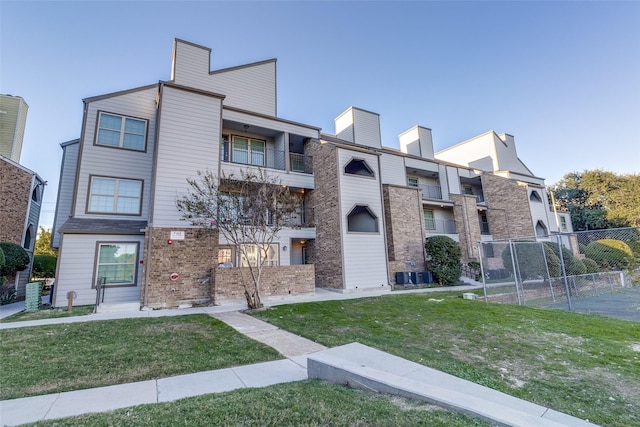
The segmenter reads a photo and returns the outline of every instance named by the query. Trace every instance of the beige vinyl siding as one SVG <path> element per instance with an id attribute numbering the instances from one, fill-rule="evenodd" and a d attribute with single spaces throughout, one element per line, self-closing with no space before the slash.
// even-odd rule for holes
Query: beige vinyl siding
<path id="1" fill-rule="evenodd" d="M 374 113 L 369 112 L 358 109 L 354 109 L 355 129 L 354 131 L 355 135 L 355 143 L 365 145 L 370 147 L 379 148 L 381 147 L 381 137 L 379 115 Z"/>
<path id="2" fill-rule="evenodd" d="M 82 159 L 77 186 L 76 201 L 73 213 L 75 217 L 100 218 L 108 217 L 112 218 L 116 215 L 102 214 L 88 214 L 87 210 L 90 176 L 100 176 L 136 180 L 142 180 L 144 184 L 142 192 L 142 207 L 140 215 L 130 216 L 134 218 L 146 218 L 149 213 L 149 203 L 150 197 L 155 131 L 156 99 L 157 91 L 156 87 L 90 102 L 87 107 L 87 116 L 81 155 Z M 146 120 L 147 124 L 146 152 L 94 145 L 99 111 Z"/>
<path id="3" fill-rule="evenodd" d="M 276 116 L 276 60 L 271 60 L 228 69 L 210 72 L 210 49 L 177 40 L 174 55 L 174 72 L 172 77 L 176 84 L 197 88 L 203 90 L 226 95 L 225 104 L 226 105 L 272 116 Z"/>
<path id="4" fill-rule="evenodd" d="M 63 147 L 63 154 L 58 191 L 58 196 L 55 213 L 53 226 L 52 245 L 55 249 L 59 247 L 60 236 L 57 230 L 61 227 L 71 214 L 72 202 L 73 199 L 75 178 L 80 144 L 78 142 L 68 144 Z"/>
<path id="5" fill-rule="evenodd" d="M 60 274 L 56 279 L 56 297 L 55 306 L 62 307 L 67 305 L 66 295 L 70 291 L 75 291 L 74 305 L 94 305 L 96 300 L 96 290 L 92 287 L 95 274 L 97 242 L 128 242 L 139 243 L 138 251 L 137 286 L 117 287 L 108 287 L 105 291 L 104 304 L 140 301 L 140 286 L 142 278 L 142 269 L 139 263 L 143 246 L 144 236 L 101 235 L 79 234 L 64 234 L 58 258 L 58 270 Z"/>
<path id="6" fill-rule="evenodd" d="M 439 172 L 439 166 L 437 163 L 408 157 L 405 160 L 406 167 L 409 169 L 414 169 L 424 171 Z"/>
<path id="7" fill-rule="evenodd" d="M 387 153 L 383 153 L 381 157 L 381 180 L 383 184 L 388 184 L 404 186 L 407 185 L 404 159 L 403 157 Z"/>
<path id="8" fill-rule="evenodd" d="M 315 189 L 314 175 L 310 174 L 296 173 L 288 173 L 285 171 L 274 169 L 265 169 L 269 175 L 274 177 L 281 182 L 280 184 L 288 186 L 309 189 Z M 239 176 L 242 170 L 253 169 L 257 171 L 257 167 L 248 165 L 222 162 L 220 170 L 223 174 L 227 175 L 231 174 Z"/>
<path id="9" fill-rule="evenodd" d="M 195 178 L 198 171 L 211 171 L 216 175 L 218 171 L 220 144 L 221 99 L 202 94 L 165 86 L 162 93 L 155 181 L 153 223 L 154 227 L 166 227 L 185 226 L 176 207 L 176 199 L 188 191 L 187 178 Z"/>
<path id="10" fill-rule="evenodd" d="M 377 156 L 348 150 L 339 149 L 340 197 L 344 268 L 344 288 L 350 290 L 381 287 L 388 284 L 384 235 L 383 212 L 381 198 L 380 174 Z M 378 233 L 350 233 L 347 229 L 347 216 L 355 205 L 366 205 L 378 219 Z M 375 178 L 356 176 L 344 174 L 344 166 L 353 158 L 364 159 L 375 174 Z"/>
<path id="11" fill-rule="evenodd" d="M 450 166 L 446 166 L 447 178 L 447 182 L 448 186 L 449 194 L 461 194 L 462 190 L 460 184 L 460 178 L 458 172 L 458 168 Z"/>
<path id="12" fill-rule="evenodd" d="M 353 109 L 350 108 L 335 119 L 335 128 L 336 136 L 341 139 L 350 142 L 354 142 L 354 129 L 353 125 L 354 121 L 353 113 Z"/>

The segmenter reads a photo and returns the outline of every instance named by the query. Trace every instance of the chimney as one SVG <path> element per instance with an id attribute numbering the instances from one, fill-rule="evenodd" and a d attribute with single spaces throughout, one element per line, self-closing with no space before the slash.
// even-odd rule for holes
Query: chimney
<path id="1" fill-rule="evenodd" d="M 400 150 L 404 153 L 432 160 L 434 159 L 434 154 L 431 129 L 419 126 L 414 126 L 414 127 L 406 131 L 399 135 Z"/>
<path id="2" fill-rule="evenodd" d="M 375 148 L 381 148 L 381 139 L 379 114 L 371 112 L 354 107 L 350 107 L 335 119 L 336 136 L 341 139 L 357 144 Z"/>

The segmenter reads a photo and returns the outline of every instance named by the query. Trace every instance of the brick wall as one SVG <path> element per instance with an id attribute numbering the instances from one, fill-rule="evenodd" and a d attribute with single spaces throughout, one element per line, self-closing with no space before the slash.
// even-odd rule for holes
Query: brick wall
<path id="1" fill-rule="evenodd" d="M 20 245 L 23 243 L 23 234 L 29 201 L 31 196 L 31 188 L 33 175 L 7 162 L 0 160 L 0 193 L 2 196 L 2 203 L 0 203 L 0 241 L 14 243 Z M 35 235 L 31 237 L 35 239 Z"/>
<path id="2" fill-rule="evenodd" d="M 199 304 L 212 302 L 214 279 L 212 275 L 214 269 L 217 265 L 217 246 L 218 236 L 214 233 L 207 233 L 200 229 L 178 228 L 152 228 L 151 233 L 151 252 L 149 257 L 145 252 L 143 277 L 142 300 L 144 304 L 144 294 L 146 286 L 146 305 L 153 308 L 165 308 L 176 307 L 182 304 Z M 167 243 L 171 231 L 183 231 L 185 235 L 185 240 L 173 240 L 171 245 Z M 170 279 L 173 272 L 180 276 L 175 280 Z M 148 269 L 148 282 L 146 282 L 146 269 Z M 148 232 L 145 243 L 149 237 Z"/>
<path id="3" fill-rule="evenodd" d="M 316 286 L 324 288 L 343 288 L 343 278 L 341 224 L 338 181 L 337 152 L 336 148 L 327 143 L 317 143 L 312 145 L 313 164 L 315 188 L 311 196 L 313 200 L 315 222 L 316 226 L 316 237 L 313 249 L 313 261 L 315 265 L 315 274 Z"/>
<path id="4" fill-rule="evenodd" d="M 411 188 L 388 185 L 383 185 L 383 196 L 385 215 L 386 238 L 388 250 L 389 269 L 390 281 L 395 283 L 395 273 L 401 271 L 425 271 L 424 246 L 424 237 L 422 209 L 419 190 Z"/>
<path id="5" fill-rule="evenodd" d="M 459 237 L 459 243 L 462 250 L 462 262 L 477 261 L 477 253 L 474 249 L 481 240 L 481 232 L 476 199 L 476 195 L 458 195 L 450 194 L 451 199 L 454 203 L 454 213 L 456 229 Z"/>
<path id="6" fill-rule="evenodd" d="M 490 231 L 494 240 L 519 237 L 529 237 L 535 235 L 534 227 L 529 204 L 529 197 L 526 185 L 520 184 L 516 181 L 498 176 L 487 174 L 482 175 L 482 182 L 483 190 L 488 209 L 487 216 Z"/>
<path id="7" fill-rule="evenodd" d="M 313 294 L 315 290 L 314 265 L 309 264 L 305 265 L 278 266 L 274 267 L 264 267 L 261 277 L 260 292 L 263 299 L 267 297 L 307 294 Z M 236 302 L 245 302 L 244 289 L 241 276 L 243 272 L 247 280 L 251 283 L 249 268 L 216 268 L 214 272 L 215 276 L 215 304 L 220 304 Z"/>

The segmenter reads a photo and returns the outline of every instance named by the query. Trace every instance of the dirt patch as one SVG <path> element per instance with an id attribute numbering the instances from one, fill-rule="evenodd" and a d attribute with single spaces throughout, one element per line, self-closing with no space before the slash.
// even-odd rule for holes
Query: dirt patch
<path id="1" fill-rule="evenodd" d="M 420 402 L 410 400 L 396 396 L 387 397 L 388 401 L 398 408 L 404 411 L 433 411 L 441 409 L 437 406 L 431 404 Z"/>

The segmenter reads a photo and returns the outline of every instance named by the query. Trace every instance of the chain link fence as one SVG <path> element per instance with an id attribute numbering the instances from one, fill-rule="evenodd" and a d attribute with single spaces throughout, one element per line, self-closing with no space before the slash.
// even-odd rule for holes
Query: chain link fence
<path id="1" fill-rule="evenodd" d="M 480 242 L 481 272 L 486 301 L 559 308 L 600 314 L 640 321 L 640 228 L 621 228 L 549 235 L 505 240 Z"/>

